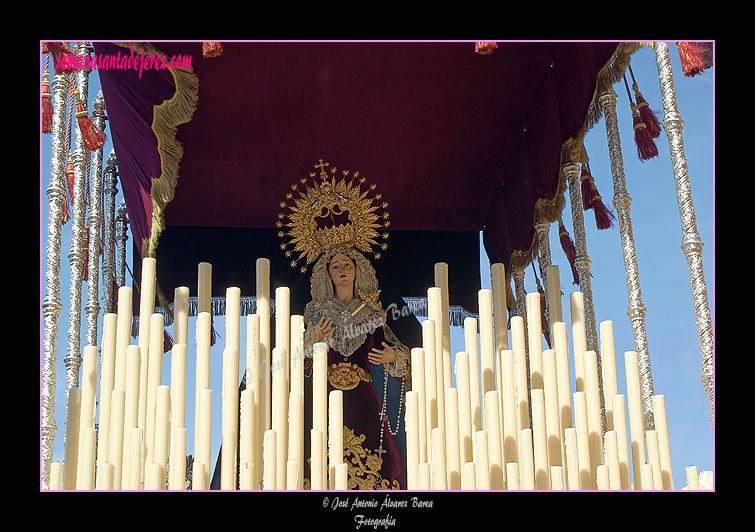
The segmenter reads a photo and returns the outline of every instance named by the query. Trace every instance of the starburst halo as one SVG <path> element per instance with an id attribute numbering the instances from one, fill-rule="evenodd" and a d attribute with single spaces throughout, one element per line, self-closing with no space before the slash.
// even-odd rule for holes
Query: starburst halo
<path id="1" fill-rule="evenodd" d="M 338 177 L 338 169 L 321 159 L 313 166 L 320 172 L 309 172 L 309 179 L 303 178 L 292 184 L 285 200 L 279 203 L 280 211 L 275 222 L 278 237 L 282 239 L 280 247 L 292 266 L 300 268 L 302 273 L 306 271 L 306 266 L 317 260 L 321 253 L 333 247 L 352 247 L 367 255 L 371 255 L 377 260 L 387 248 L 388 233 L 387 229 L 390 225 L 388 204 L 376 190 L 376 184 L 365 185 L 366 179 L 358 173 L 343 169 Z"/>

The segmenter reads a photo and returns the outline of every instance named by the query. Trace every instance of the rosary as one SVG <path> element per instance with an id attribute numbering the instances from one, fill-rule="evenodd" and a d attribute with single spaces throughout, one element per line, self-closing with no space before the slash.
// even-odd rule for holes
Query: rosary
<path id="1" fill-rule="evenodd" d="M 386 411 L 387 407 L 387 391 L 389 375 L 385 371 L 384 378 L 384 385 L 382 407 L 378 417 L 380 421 L 380 442 L 379 447 L 375 451 L 382 460 L 382 454 L 388 452 L 383 448 L 384 428 L 387 423 L 391 435 L 395 436 L 398 434 L 401 416 L 401 412 L 404 398 L 404 383 L 402 380 L 401 385 L 400 398 L 396 426 L 395 430 L 391 429 L 390 422 Z"/>

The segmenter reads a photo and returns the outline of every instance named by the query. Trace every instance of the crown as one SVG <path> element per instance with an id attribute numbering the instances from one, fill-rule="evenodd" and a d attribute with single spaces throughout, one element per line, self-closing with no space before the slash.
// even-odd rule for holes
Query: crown
<path id="1" fill-rule="evenodd" d="M 341 178 L 337 177 L 338 169 L 319 158 L 319 163 L 313 167 L 320 172 L 309 172 L 309 178 L 300 179 L 298 183 L 291 185 L 291 190 L 279 205 L 281 209 L 276 222 L 277 234 L 283 241 L 280 246 L 293 267 L 299 267 L 302 273 L 306 270 L 306 265 L 316 261 L 322 252 L 335 247 L 352 247 L 377 259 L 387 247 L 389 221 L 388 204 L 379 193 L 375 193 L 376 186 L 372 183 L 362 190 L 366 180 L 359 172 L 341 171 Z"/>

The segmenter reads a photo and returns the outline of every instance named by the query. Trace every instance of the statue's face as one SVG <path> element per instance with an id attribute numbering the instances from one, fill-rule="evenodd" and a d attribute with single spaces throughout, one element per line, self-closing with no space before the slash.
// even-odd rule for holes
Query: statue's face
<path id="1" fill-rule="evenodd" d="M 356 271 L 356 267 L 353 261 L 346 255 L 342 253 L 337 253 L 331 260 L 328 266 L 328 272 L 331 280 L 336 288 L 346 288 L 353 287 Z"/>

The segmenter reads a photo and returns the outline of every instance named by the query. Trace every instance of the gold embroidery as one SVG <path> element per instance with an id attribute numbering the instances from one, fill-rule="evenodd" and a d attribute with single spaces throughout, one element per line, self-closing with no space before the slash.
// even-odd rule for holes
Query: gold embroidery
<path id="1" fill-rule="evenodd" d="M 355 364 L 351 364 L 347 362 L 331 365 L 328 371 L 328 380 L 333 387 L 340 390 L 352 390 L 358 385 L 360 381 L 371 382 L 372 378 L 364 369 Z"/>
<path id="2" fill-rule="evenodd" d="M 380 470 L 382 466 L 383 459 L 362 445 L 365 439 L 365 434 L 357 436 L 353 430 L 344 425 L 344 459 L 347 463 L 348 475 L 348 489 L 373 490 L 401 489 L 398 480 L 383 479 Z"/>

